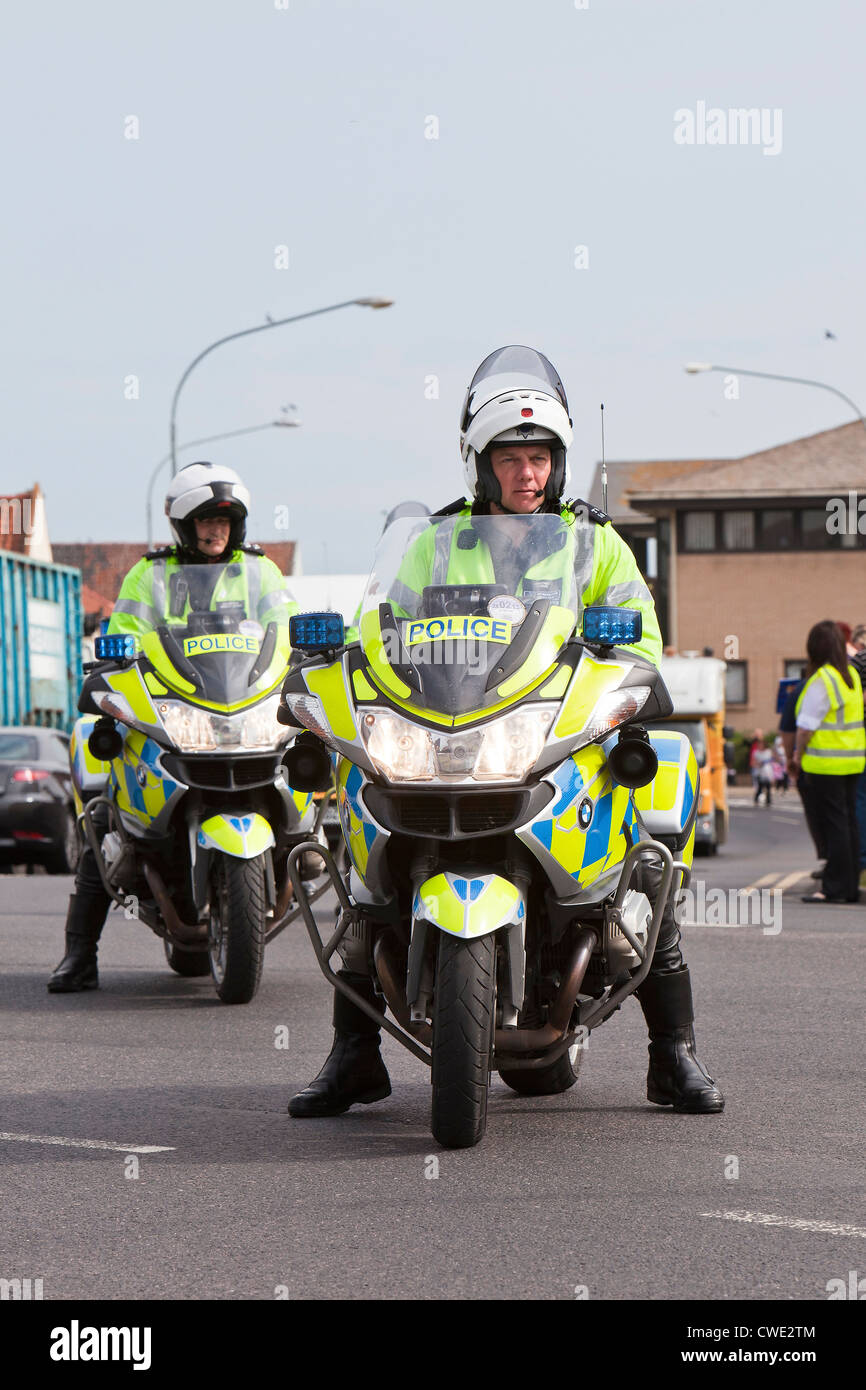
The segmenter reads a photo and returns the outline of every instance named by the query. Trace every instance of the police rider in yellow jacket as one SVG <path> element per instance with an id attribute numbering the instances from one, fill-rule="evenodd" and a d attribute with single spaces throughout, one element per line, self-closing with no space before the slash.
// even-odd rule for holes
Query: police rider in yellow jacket
<path id="1" fill-rule="evenodd" d="M 165 509 L 176 545 L 148 553 L 126 574 L 109 623 L 108 634 L 129 633 L 138 636 L 162 624 L 182 621 L 185 608 L 208 609 L 220 601 L 244 598 L 246 612 L 255 612 L 263 628 L 272 620 L 287 626 L 290 614 L 297 611 L 277 566 L 256 546 L 243 543 L 251 495 L 233 469 L 199 461 L 179 470 L 166 496 Z M 69 904 L 65 933 L 65 956 L 48 981 L 48 990 L 57 994 L 98 988 L 97 946 L 111 901 L 104 887 L 89 844 L 82 851 Z"/>
<path id="2" fill-rule="evenodd" d="M 471 581 L 467 568 L 475 552 L 460 545 L 471 515 L 553 513 L 573 522 L 570 574 L 557 574 L 549 563 L 523 577 L 523 592 L 547 593 L 552 585 L 573 584 L 578 614 L 591 604 L 637 608 L 642 613 L 643 637 L 634 649 L 657 666 L 663 648 L 653 601 L 630 550 L 602 512 L 583 502 L 563 502 L 568 476 L 566 456 L 573 437 L 566 396 L 554 367 L 543 355 L 527 347 L 509 346 L 492 353 L 477 370 L 466 395 L 461 423 L 461 446 L 468 498 L 442 510 L 443 524 L 411 546 L 400 569 L 398 588 L 390 593 L 408 617 L 418 614 L 424 585 Z M 724 1108 L 723 1096 L 695 1054 L 690 976 L 682 957 L 679 931 L 670 902 L 664 913 L 651 969 L 638 994 L 649 1031 L 648 1099 L 682 1113 L 717 1113 Z M 390 1095 L 390 1081 L 379 1050 L 380 1029 L 340 992 L 334 992 L 334 1047 L 317 1077 L 288 1103 L 294 1118 L 341 1114 L 355 1103 L 370 1103 Z M 341 947 L 343 977 L 371 1003 L 382 1009 L 368 974 L 366 941 L 347 935 Z M 653 901 L 661 884 L 661 864 L 642 867 L 643 889 Z"/>

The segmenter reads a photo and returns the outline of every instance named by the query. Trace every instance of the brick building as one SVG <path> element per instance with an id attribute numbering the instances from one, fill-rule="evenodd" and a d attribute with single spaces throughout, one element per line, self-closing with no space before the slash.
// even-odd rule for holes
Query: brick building
<path id="1" fill-rule="evenodd" d="M 866 429 L 859 421 L 737 459 L 609 463 L 608 509 L 614 524 L 632 547 L 654 593 L 665 644 L 682 651 L 710 649 L 727 661 L 728 723 L 744 731 L 774 728 L 777 680 L 803 670 L 806 636 L 812 624 L 826 617 L 855 624 L 866 622 Z M 589 500 L 601 506 L 600 472 L 597 468 Z"/>

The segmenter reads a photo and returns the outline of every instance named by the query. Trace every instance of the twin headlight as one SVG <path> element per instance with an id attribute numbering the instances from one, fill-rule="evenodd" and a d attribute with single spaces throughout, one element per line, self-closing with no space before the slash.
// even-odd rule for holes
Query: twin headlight
<path id="1" fill-rule="evenodd" d="M 215 713 L 177 701 L 158 701 L 155 706 L 171 741 L 183 752 L 238 751 L 279 747 L 291 737 L 291 730 L 277 722 L 276 713 L 280 703 L 280 695 L 275 695 L 244 712 L 228 716 Z"/>
<path id="2" fill-rule="evenodd" d="M 388 710 L 368 709 L 360 713 L 359 728 L 367 753 L 377 769 L 391 781 L 433 781 L 517 782 L 524 779 L 541 752 L 558 708 L 555 704 L 540 704 L 504 715 L 483 726 L 460 732 L 445 733 L 419 726 Z"/>

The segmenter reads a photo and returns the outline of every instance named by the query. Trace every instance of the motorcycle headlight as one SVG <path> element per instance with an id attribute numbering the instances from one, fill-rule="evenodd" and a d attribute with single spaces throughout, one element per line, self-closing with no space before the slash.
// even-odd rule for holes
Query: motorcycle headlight
<path id="1" fill-rule="evenodd" d="M 277 722 L 276 714 L 280 697 L 275 695 L 246 711 L 232 716 L 225 716 L 177 701 L 162 701 L 156 707 L 170 740 L 183 752 L 240 751 L 259 748 L 276 748 L 287 742 L 291 735 L 291 730 Z"/>
<path id="2" fill-rule="evenodd" d="M 360 721 L 361 734 L 370 759 L 380 772 L 391 781 L 429 781 L 437 777 L 446 782 L 484 781 L 511 782 L 522 780 L 538 758 L 556 713 L 557 705 L 538 705 L 505 715 L 484 726 L 460 732 L 444 732 L 429 730 L 408 721 L 390 711 L 367 709 Z"/>
<path id="3" fill-rule="evenodd" d="M 647 686 L 634 686 L 623 689 L 612 691 L 600 697 L 595 706 L 588 722 L 580 734 L 576 748 L 588 743 L 600 741 L 619 725 L 639 712 L 649 696 L 651 688 Z"/>

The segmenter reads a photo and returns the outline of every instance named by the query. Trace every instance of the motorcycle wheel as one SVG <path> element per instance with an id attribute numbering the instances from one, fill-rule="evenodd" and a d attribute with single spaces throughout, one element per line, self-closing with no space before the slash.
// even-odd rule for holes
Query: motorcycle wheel
<path id="1" fill-rule="evenodd" d="M 225 855 L 216 855 L 211 873 L 211 903 L 208 958 L 218 997 L 226 1004 L 247 1003 L 254 997 L 261 977 L 264 955 L 267 905 L 264 854 L 245 861 Z"/>
<path id="2" fill-rule="evenodd" d="M 566 1052 L 548 1067 L 500 1073 L 501 1078 L 507 1086 L 521 1096 L 537 1096 L 558 1094 L 567 1090 L 576 1083 L 583 1054 L 581 1049 L 575 1045 Z"/>
<path id="3" fill-rule="evenodd" d="M 163 941 L 166 959 L 172 970 L 180 976 L 189 978 L 206 976 L 211 973 L 210 963 L 208 953 L 201 951 L 187 951 L 175 946 L 164 939 Z"/>
<path id="4" fill-rule="evenodd" d="M 46 869 L 49 874 L 75 874 L 80 856 L 80 844 L 77 825 L 74 815 L 68 810 L 64 815 L 62 829 L 58 844 L 46 862 Z"/>
<path id="5" fill-rule="evenodd" d="M 490 935 L 472 941 L 442 936 L 439 941 L 434 989 L 432 1032 L 432 1134 L 444 1148 L 474 1147 L 485 1135 L 495 1014 L 496 958 L 495 936 Z"/>

